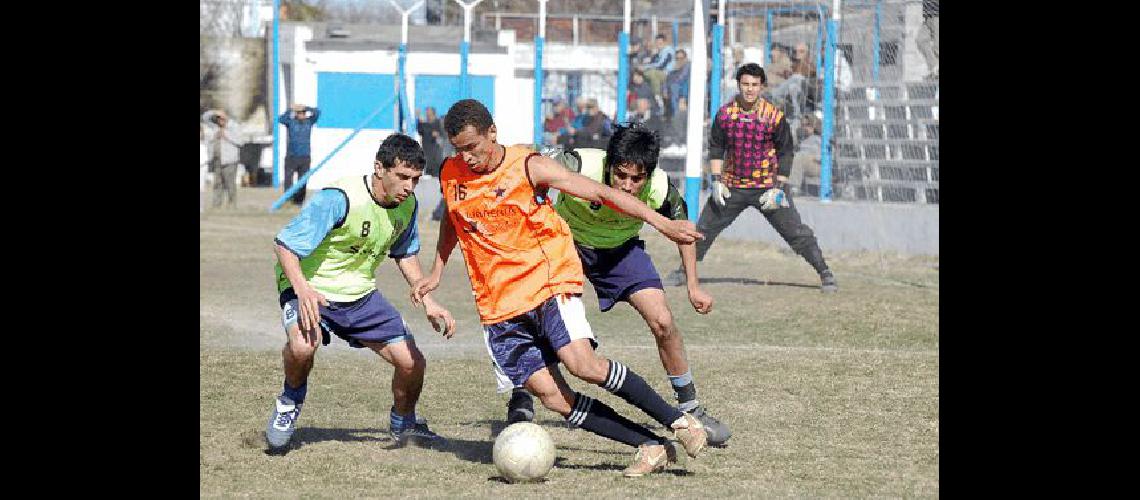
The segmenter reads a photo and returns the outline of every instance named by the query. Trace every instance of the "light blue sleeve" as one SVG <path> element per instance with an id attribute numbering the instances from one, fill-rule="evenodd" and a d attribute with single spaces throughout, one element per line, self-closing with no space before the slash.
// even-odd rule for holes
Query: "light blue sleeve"
<path id="1" fill-rule="evenodd" d="M 342 190 L 326 188 L 317 192 L 302 209 L 275 237 L 275 241 L 289 250 L 300 258 L 304 258 L 311 254 L 324 239 L 332 229 L 343 223 L 346 216 L 348 207 L 347 197 Z"/>
<path id="2" fill-rule="evenodd" d="M 418 233 L 418 213 L 419 203 L 417 198 L 409 226 L 393 245 L 390 249 L 389 253 L 389 257 L 395 259 L 399 259 L 418 254 L 420 250 L 420 243 Z"/>

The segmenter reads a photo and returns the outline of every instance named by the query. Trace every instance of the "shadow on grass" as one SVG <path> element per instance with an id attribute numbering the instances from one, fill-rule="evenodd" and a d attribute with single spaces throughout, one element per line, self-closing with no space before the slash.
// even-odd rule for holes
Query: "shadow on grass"
<path id="1" fill-rule="evenodd" d="M 301 427 L 297 429 L 288 446 L 281 448 L 270 448 L 261 440 L 265 455 L 283 456 L 308 444 L 327 441 L 350 442 L 373 442 L 386 443 L 385 449 L 390 450 L 401 449 L 389 435 L 385 429 L 375 428 L 354 429 Z M 426 443 L 412 438 L 407 448 L 417 448 L 450 453 L 463 460 L 486 464 L 492 464 L 493 441 L 477 441 L 449 438 L 445 436 L 441 441 Z"/>
<path id="2" fill-rule="evenodd" d="M 494 440 L 507 426 L 506 420 L 480 420 L 472 423 L 478 426 L 490 428 L 490 437 Z M 539 419 L 533 423 L 549 428 L 554 428 L 559 427 L 564 428 L 568 427 L 566 421 L 557 419 Z"/>
<path id="3" fill-rule="evenodd" d="M 820 289 L 822 285 L 816 284 L 795 283 L 787 282 L 759 280 L 751 278 L 731 277 L 700 277 L 700 284 L 733 284 L 750 285 L 773 286 L 781 286 Z M 677 284 L 676 287 L 684 286 L 684 284 Z"/>
<path id="4" fill-rule="evenodd" d="M 282 448 L 271 448 L 262 441 L 265 446 L 266 455 L 282 456 L 307 444 L 328 441 L 353 442 L 392 442 L 386 430 L 377 428 L 349 429 L 343 428 L 324 428 L 298 427 L 288 445 Z"/>
<path id="5" fill-rule="evenodd" d="M 562 458 L 558 458 L 555 462 L 555 466 L 560 469 L 569 470 L 615 471 L 623 471 L 628 465 L 610 463 L 588 464 L 565 464 Z M 660 473 L 669 474 L 680 477 L 690 476 L 694 474 L 684 469 L 678 468 L 677 464 L 672 464 Z M 629 454 L 631 462 L 634 455 Z"/>

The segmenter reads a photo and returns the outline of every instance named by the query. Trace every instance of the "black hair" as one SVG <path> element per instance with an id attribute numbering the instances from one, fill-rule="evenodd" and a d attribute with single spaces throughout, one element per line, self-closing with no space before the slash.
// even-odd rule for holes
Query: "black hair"
<path id="1" fill-rule="evenodd" d="M 484 105 L 475 99 L 464 99 L 457 102 L 450 107 L 444 119 L 444 126 L 448 137 L 455 137 L 468 125 L 473 125 L 479 134 L 485 133 L 493 123 L 493 119 L 490 113 Z"/>
<path id="2" fill-rule="evenodd" d="M 375 158 L 380 161 L 384 169 L 394 168 L 396 159 L 403 161 L 408 166 L 417 170 L 422 170 L 426 164 L 423 150 L 419 143 L 412 138 L 401 133 L 393 133 L 383 140 L 376 154 Z"/>
<path id="3" fill-rule="evenodd" d="M 634 122 L 615 125 L 613 134 L 607 145 L 605 164 L 606 178 L 615 166 L 629 163 L 643 167 L 647 176 L 651 176 L 657 166 L 660 142 L 657 133 L 642 124 Z"/>
<path id="4" fill-rule="evenodd" d="M 660 33 L 655 36 L 655 39 L 665 40 L 666 38 L 664 34 L 663 34 Z"/>
<path id="5" fill-rule="evenodd" d="M 743 75 L 748 75 L 760 78 L 760 83 L 766 85 L 767 81 L 764 69 L 756 63 L 748 63 L 739 67 L 735 76 L 736 81 L 739 83 Z"/>

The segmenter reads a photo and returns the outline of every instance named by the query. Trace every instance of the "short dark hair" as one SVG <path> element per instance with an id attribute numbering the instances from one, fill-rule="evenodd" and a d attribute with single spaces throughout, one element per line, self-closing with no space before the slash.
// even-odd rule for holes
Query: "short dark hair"
<path id="1" fill-rule="evenodd" d="M 612 172 L 613 167 L 628 163 L 644 167 L 647 176 L 651 176 L 657 165 L 659 153 L 659 142 L 658 134 L 640 123 L 634 122 L 615 125 L 613 134 L 607 145 L 605 163 L 606 172 Z"/>
<path id="2" fill-rule="evenodd" d="M 756 63 L 748 63 L 739 67 L 735 76 L 736 81 L 739 83 L 743 75 L 748 75 L 760 78 L 761 84 L 767 84 L 766 76 L 763 68 Z"/>
<path id="3" fill-rule="evenodd" d="M 467 125 L 473 125 L 479 134 L 485 133 L 493 123 L 493 119 L 490 113 L 484 105 L 475 99 L 463 99 L 452 105 L 446 114 L 444 121 L 445 130 L 449 137 L 457 136 Z"/>
<path id="4" fill-rule="evenodd" d="M 685 54 L 687 57 L 687 51 L 684 49 L 678 48 L 675 54 L 678 56 L 682 54 Z"/>
<path id="5" fill-rule="evenodd" d="M 660 33 L 655 36 L 655 39 L 665 40 L 666 38 L 667 37 L 663 34 Z"/>
<path id="6" fill-rule="evenodd" d="M 393 133 L 383 140 L 376 154 L 375 159 L 380 161 L 383 168 L 388 169 L 393 168 L 397 159 L 401 160 L 408 166 L 417 170 L 423 170 L 426 161 L 423 150 L 420 144 L 412 138 L 402 133 Z"/>

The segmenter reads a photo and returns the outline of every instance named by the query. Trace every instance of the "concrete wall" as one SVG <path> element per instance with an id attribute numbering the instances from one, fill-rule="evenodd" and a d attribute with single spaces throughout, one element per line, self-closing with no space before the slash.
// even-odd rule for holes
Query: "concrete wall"
<path id="1" fill-rule="evenodd" d="M 826 204 L 812 198 L 797 198 L 795 202 L 802 219 L 812 229 L 826 257 L 829 252 L 853 251 L 895 252 L 911 255 L 939 255 L 939 209 L 937 205 L 925 205 L 834 201 Z M 757 210 L 748 209 L 717 238 L 732 238 L 767 242 L 787 248 L 786 244 Z M 707 193 L 702 193 L 702 208 L 708 197 Z"/>
<path id="2" fill-rule="evenodd" d="M 794 201 L 802 219 L 814 232 L 826 258 L 830 253 L 853 251 L 894 252 L 907 255 L 939 255 L 939 209 L 937 205 L 840 202 L 820 203 L 817 199 L 799 198 Z M 733 224 L 719 235 L 718 239 L 723 238 L 766 242 L 784 249 L 789 248 L 757 210 L 748 209 L 739 216 Z M 421 203 L 421 211 L 433 210 L 440 198 L 438 180 L 426 178 L 417 186 L 416 193 Z M 701 207 L 708 200 L 708 192 L 701 194 Z M 715 245 L 709 252 L 716 252 Z M 642 231 L 654 231 L 648 227 Z"/>

